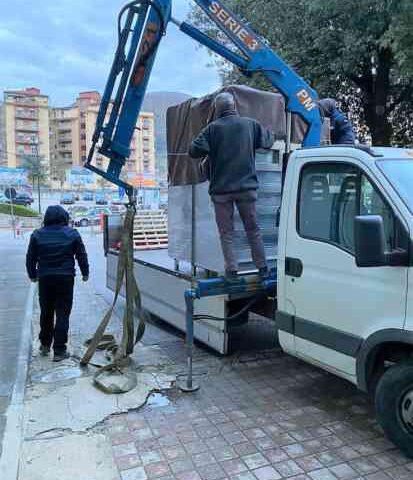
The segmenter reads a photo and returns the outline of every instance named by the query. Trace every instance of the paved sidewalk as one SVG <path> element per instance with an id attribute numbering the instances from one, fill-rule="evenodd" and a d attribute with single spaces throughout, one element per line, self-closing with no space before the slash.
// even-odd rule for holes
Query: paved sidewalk
<path id="1" fill-rule="evenodd" d="M 11 231 L 0 231 L 0 255 L 1 259 L 0 278 L 0 395 L 0 458 L 2 453 L 2 442 L 6 424 L 6 412 L 9 406 L 17 374 L 17 360 L 19 353 L 26 302 L 30 287 L 25 271 L 25 263 L 26 241 L 20 238 L 14 239 Z"/>
<path id="2" fill-rule="evenodd" d="M 367 398 L 349 383 L 282 353 L 274 344 L 274 325 L 255 318 L 251 327 L 240 327 L 237 336 L 238 351 L 225 359 L 200 346 L 195 348 L 194 367 L 201 389 L 195 394 L 182 394 L 171 381 L 187 371 L 183 336 L 158 320 L 150 324 L 134 355 L 135 369 L 139 377 L 139 389 L 125 395 L 113 396 L 101 394 L 91 385 L 94 368 L 80 369 L 75 358 L 57 366 L 34 354 L 26 400 L 26 426 L 19 480 L 71 480 L 78 477 L 87 480 L 282 480 L 413 480 L 413 463 L 384 438 Z M 83 341 L 92 333 L 107 305 L 110 294 L 105 290 L 101 284 L 78 284 L 72 321 L 71 350 L 80 356 Z M 87 242 L 99 272 L 104 270 L 97 239 L 88 238 Z M 117 318 L 110 329 L 119 335 L 120 322 Z"/>

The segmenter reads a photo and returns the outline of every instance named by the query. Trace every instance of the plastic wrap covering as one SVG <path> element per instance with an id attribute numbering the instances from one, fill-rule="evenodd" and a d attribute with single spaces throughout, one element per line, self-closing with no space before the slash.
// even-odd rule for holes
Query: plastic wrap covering
<path id="1" fill-rule="evenodd" d="M 178 260 L 191 262 L 195 265 L 216 272 L 224 272 L 224 262 L 215 217 L 213 205 L 208 192 L 208 181 L 194 185 L 174 186 L 169 187 L 169 255 Z M 268 262 L 273 265 L 276 259 L 277 251 L 278 230 L 276 226 L 276 218 L 278 207 L 280 206 L 281 178 L 279 167 L 273 165 L 273 152 L 257 153 L 257 171 L 260 187 L 258 194 L 257 208 L 258 218 L 265 245 Z M 237 211 L 234 218 L 235 230 L 234 245 L 241 271 L 253 268 L 250 252 L 245 232 L 240 218 Z M 195 210 L 194 221 L 192 229 L 192 195 L 193 191 Z"/>

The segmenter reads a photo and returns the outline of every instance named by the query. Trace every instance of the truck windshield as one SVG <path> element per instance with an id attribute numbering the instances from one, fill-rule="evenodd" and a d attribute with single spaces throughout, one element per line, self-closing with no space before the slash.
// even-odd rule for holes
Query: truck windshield
<path id="1" fill-rule="evenodd" d="M 382 160 L 377 162 L 379 167 L 407 205 L 410 211 L 413 213 L 413 160 L 408 160 L 398 159 L 396 160 Z"/>

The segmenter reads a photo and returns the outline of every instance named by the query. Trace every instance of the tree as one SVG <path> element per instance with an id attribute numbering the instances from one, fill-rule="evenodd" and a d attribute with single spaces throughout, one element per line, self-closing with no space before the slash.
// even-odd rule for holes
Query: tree
<path id="1" fill-rule="evenodd" d="M 227 0 L 227 5 L 249 22 L 254 30 L 262 35 L 275 51 L 298 71 L 319 93 L 321 97 L 334 97 L 342 102 L 359 128 L 360 136 L 369 131 L 375 145 L 384 145 L 392 143 L 411 144 L 413 131 L 413 33 L 411 27 L 413 19 L 413 2 L 409 0 L 328 0 Z M 238 70 L 221 62 L 221 70 L 224 83 L 245 83 L 260 88 L 270 85 L 258 75 L 247 80 Z M 194 11 L 191 18 L 202 28 L 217 36 L 217 32 L 199 11 Z"/>
<path id="2" fill-rule="evenodd" d="M 38 204 L 39 214 L 41 214 L 40 184 L 45 182 L 47 178 L 47 168 L 42 164 L 40 156 L 28 156 L 23 159 L 22 165 L 28 172 L 28 176 L 31 181 L 34 189 L 37 181 L 38 200 Z"/>

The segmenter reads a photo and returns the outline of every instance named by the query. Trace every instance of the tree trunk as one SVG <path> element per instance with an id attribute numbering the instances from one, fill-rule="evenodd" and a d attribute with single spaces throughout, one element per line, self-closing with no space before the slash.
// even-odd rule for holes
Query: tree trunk
<path id="1" fill-rule="evenodd" d="M 388 49 L 384 49 L 379 52 L 377 62 L 377 74 L 369 83 L 367 90 L 364 91 L 364 109 L 366 121 L 371 133 L 373 145 L 380 146 L 386 146 L 390 145 L 392 137 L 392 127 L 389 120 L 388 101 L 390 90 L 390 72 L 393 60 L 392 52 Z"/>

